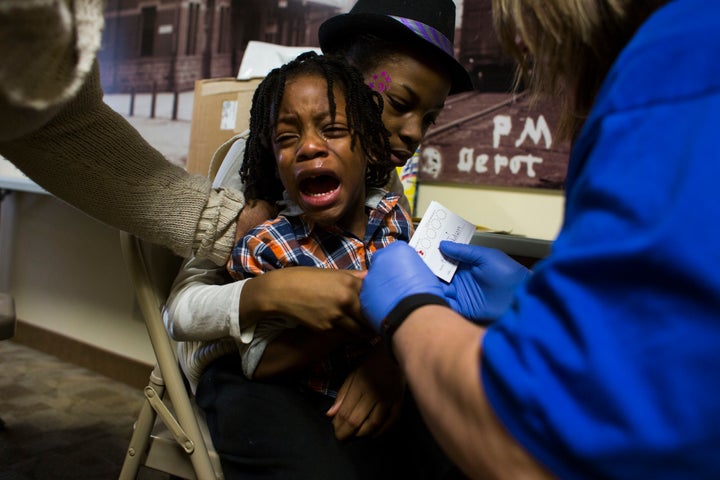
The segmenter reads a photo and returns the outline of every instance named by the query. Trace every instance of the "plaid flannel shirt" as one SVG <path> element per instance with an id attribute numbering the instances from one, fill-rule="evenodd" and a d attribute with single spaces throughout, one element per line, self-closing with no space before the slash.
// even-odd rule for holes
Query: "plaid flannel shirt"
<path id="1" fill-rule="evenodd" d="M 325 268 L 363 270 L 368 268 L 374 252 L 396 240 L 409 241 L 413 231 L 413 224 L 408 214 L 398 203 L 400 195 L 379 189 L 371 189 L 367 195 L 365 205 L 369 210 L 369 219 L 363 240 L 337 226 L 322 227 L 306 219 L 299 207 L 290 203 L 278 217 L 251 230 L 235 247 L 228 265 L 230 274 L 236 279 L 256 276 L 275 269 L 297 266 L 307 266 Z M 304 372 L 302 382 L 312 390 L 330 396 L 336 396 L 338 389 L 348 374 L 359 364 L 375 342 L 367 342 L 360 347 L 356 344 L 341 347 L 328 358 Z"/>

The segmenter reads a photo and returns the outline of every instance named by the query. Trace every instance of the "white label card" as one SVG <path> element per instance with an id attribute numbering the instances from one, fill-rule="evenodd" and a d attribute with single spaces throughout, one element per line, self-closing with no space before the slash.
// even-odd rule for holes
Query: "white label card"
<path id="1" fill-rule="evenodd" d="M 442 240 L 447 240 L 467 244 L 471 241 L 476 226 L 446 208 L 437 202 L 432 201 L 422 218 L 414 234 L 409 243 L 418 253 L 434 274 L 446 282 L 450 282 L 457 268 L 457 263 L 443 256 L 439 249 L 439 245 Z"/>

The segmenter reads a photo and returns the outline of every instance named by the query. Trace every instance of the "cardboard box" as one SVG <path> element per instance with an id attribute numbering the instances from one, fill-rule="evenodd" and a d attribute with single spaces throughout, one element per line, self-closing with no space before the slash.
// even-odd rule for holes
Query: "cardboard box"
<path id="1" fill-rule="evenodd" d="M 208 175 L 211 159 L 217 148 L 234 135 L 242 132 L 249 127 L 249 119 L 253 93 L 262 79 L 240 80 L 231 78 L 196 80 L 195 85 L 187 167 L 190 173 Z"/>

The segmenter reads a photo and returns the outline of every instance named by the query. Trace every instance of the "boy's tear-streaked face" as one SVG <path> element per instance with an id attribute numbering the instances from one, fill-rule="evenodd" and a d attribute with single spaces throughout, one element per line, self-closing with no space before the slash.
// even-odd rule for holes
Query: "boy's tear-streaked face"
<path id="1" fill-rule="evenodd" d="M 347 126 L 345 97 L 339 88 L 334 88 L 336 111 L 334 122 L 330 115 L 326 80 L 318 75 L 303 75 L 287 80 L 282 101 L 278 109 L 278 120 L 273 133 L 273 148 L 280 178 L 291 199 L 296 202 L 311 219 L 323 225 L 336 224 L 354 232 L 364 232 L 366 220 L 364 209 L 366 159 L 358 143 L 355 149 L 351 148 L 352 133 Z"/>

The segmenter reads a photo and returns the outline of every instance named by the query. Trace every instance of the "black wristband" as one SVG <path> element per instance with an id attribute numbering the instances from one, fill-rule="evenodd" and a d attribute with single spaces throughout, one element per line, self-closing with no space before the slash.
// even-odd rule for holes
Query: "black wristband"
<path id="1" fill-rule="evenodd" d="M 390 312 L 381 324 L 380 333 L 385 343 L 392 352 L 392 336 L 399 327 L 410 314 L 418 308 L 428 305 L 439 305 L 449 307 L 445 299 L 437 295 L 424 293 L 411 295 L 400 301 Z"/>

